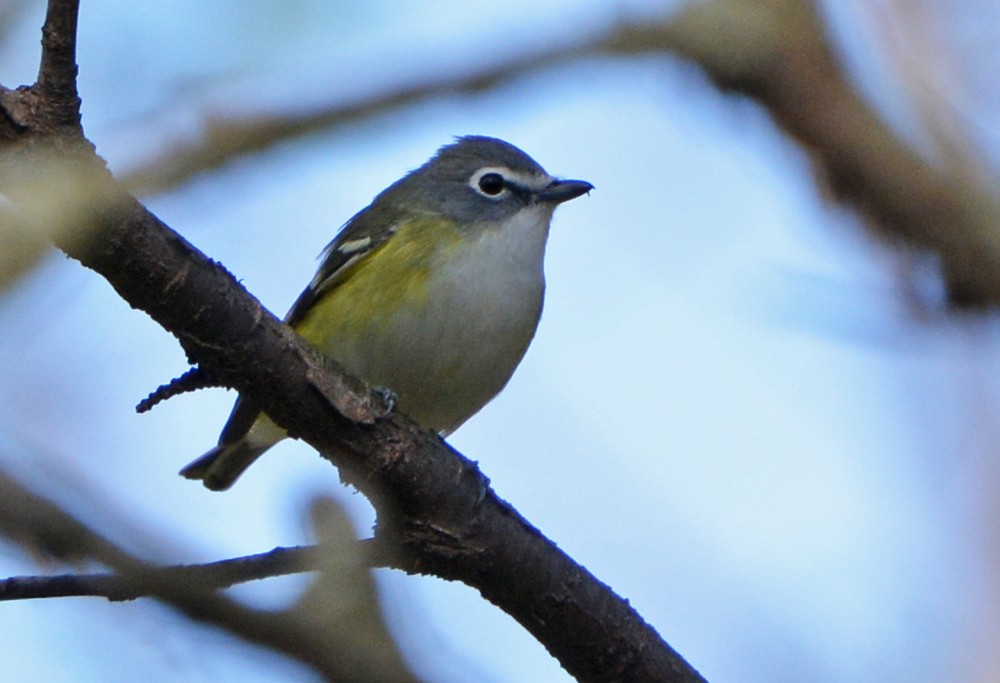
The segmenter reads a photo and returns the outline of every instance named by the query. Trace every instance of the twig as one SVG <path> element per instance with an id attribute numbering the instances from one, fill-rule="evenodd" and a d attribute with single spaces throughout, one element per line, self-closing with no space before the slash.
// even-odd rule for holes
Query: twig
<path id="1" fill-rule="evenodd" d="M 75 128 L 79 127 L 81 102 L 77 90 L 76 40 L 79 0 L 50 0 L 42 33 L 42 54 L 36 87 L 40 95 L 46 99 L 48 116 L 53 123 Z"/>
<path id="2" fill-rule="evenodd" d="M 169 566 L 152 569 L 149 578 L 154 580 L 144 583 L 135 578 L 114 573 L 66 574 L 47 576 L 19 576 L 0 580 L 0 601 L 6 601 L 60 597 L 103 597 L 113 601 L 124 601 L 153 595 L 154 588 L 165 580 L 172 580 L 180 584 L 197 585 L 202 589 L 212 591 L 230 587 L 236 584 L 284 575 L 313 571 L 319 568 L 321 550 L 316 546 L 274 548 L 268 552 L 202 564 Z"/>
<path id="3" fill-rule="evenodd" d="M 160 386 L 136 405 L 136 413 L 143 413 L 147 412 L 160 403 L 180 394 L 207 388 L 225 386 L 212 377 L 210 373 L 202 368 L 196 367 L 190 369 L 179 377 L 173 379 L 168 383 Z"/>

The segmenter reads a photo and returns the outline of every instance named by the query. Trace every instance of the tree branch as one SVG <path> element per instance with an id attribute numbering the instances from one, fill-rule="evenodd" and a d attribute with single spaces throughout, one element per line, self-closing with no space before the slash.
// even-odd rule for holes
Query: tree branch
<path id="1" fill-rule="evenodd" d="M 328 456 L 340 467 L 341 476 L 371 498 L 379 514 L 376 539 L 400 550 L 399 568 L 466 582 L 518 620 L 556 656 L 568 671 L 582 680 L 625 681 L 697 681 L 701 679 L 628 604 L 550 542 L 492 491 L 477 466 L 402 415 L 380 416 L 380 397 L 360 392 L 358 381 L 328 373 L 323 359 L 248 295 L 229 274 L 206 258 L 129 197 L 121 196 L 119 202 L 105 209 L 99 239 L 83 250 L 58 242 L 70 255 L 102 274 L 131 305 L 144 310 L 177 336 L 192 360 L 211 369 L 214 376 L 251 396 L 275 421 Z M 341 406 L 361 423 L 348 420 L 334 408 Z"/>
<path id="2" fill-rule="evenodd" d="M 237 584 L 292 574 L 315 571 L 322 567 L 321 549 L 316 546 L 279 547 L 264 553 L 200 564 L 155 567 L 156 574 L 181 584 L 196 585 L 203 589 L 213 591 L 228 588 Z M 102 597 L 112 601 L 126 601 L 153 596 L 153 586 L 139 583 L 132 578 L 106 573 L 18 576 L 0 580 L 0 601 L 10 601 L 62 597 Z"/>
<path id="3" fill-rule="evenodd" d="M 86 187 L 94 187 L 97 202 L 61 208 L 94 227 L 95 237 L 85 245 L 56 236 L 57 247 L 106 278 L 127 303 L 146 312 L 177 337 L 192 361 L 204 366 L 221 381 L 245 393 L 292 435 L 304 439 L 337 464 L 343 478 L 370 497 L 379 514 L 376 539 L 399 550 L 399 566 L 411 572 L 427 573 L 468 583 L 519 621 L 578 679 L 607 681 L 702 681 L 701 677 L 628 604 L 555 546 L 492 491 L 479 469 L 436 437 L 400 414 L 385 415 L 381 400 L 357 381 L 327 368 L 331 365 L 266 310 L 226 272 L 156 218 L 117 185 L 91 150 L 81 145 L 74 169 L 86 176 Z M 44 120 L 27 115 L 22 124 L 24 131 L 0 147 L 0 156 L 17 158 L 22 143 L 45 133 Z M 170 595 L 185 612 L 198 618 L 204 608 L 198 598 Z M 39 97 L 43 111 L 48 105 L 43 88 L 27 90 Z M 0 192 L 12 180 L 6 175 L 0 177 Z M 10 108 L 16 97 L 3 103 Z"/>
<path id="4" fill-rule="evenodd" d="M 50 0 L 42 33 L 42 55 L 37 82 L 38 93 L 47 100 L 45 110 L 49 114 L 53 123 L 76 128 L 80 123 L 80 100 L 77 90 L 76 43 L 79 0 Z"/>
<path id="5" fill-rule="evenodd" d="M 628 55 L 669 52 L 696 63 L 720 88 L 753 98 L 767 109 L 782 128 L 809 151 L 819 178 L 837 200 L 860 211 L 875 235 L 939 254 L 951 302 L 965 307 L 1000 304 L 1000 233 L 995 216 L 1000 215 L 1000 191 L 980 178 L 954 174 L 930 165 L 893 131 L 859 94 L 836 59 L 813 3 L 806 0 L 710 0 L 694 3 L 668 20 L 615 25 L 604 33 L 570 45 L 555 45 L 523 57 L 380 92 L 346 105 L 338 103 L 307 114 L 208 120 L 202 140 L 174 146 L 170 154 L 154 160 L 125 178 L 126 185 L 141 192 L 167 189 L 197 173 L 217 167 L 238 156 L 252 153 L 305 133 L 336 126 L 435 96 L 478 93 L 503 81 L 556 64 L 591 55 Z"/>
<path id="6" fill-rule="evenodd" d="M 784 129 L 810 151 L 818 174 L 839 201 L 858 209 L 877 233 L 938 254 L 952 303 L 965 306 L 1000 305 L 1000 197 L 996 188 L 968 176 L 957 177 L 932 166 L 918 156 L 867 104 L 843 72 L 831 48 L 814 3 L 797 0 L 714 0 L 692 4 L 670 23 L 638 25 L 617 34 L 607 47 L 623 54 L 667 49 L 698 63 L 721 88 L 750 96 L 765 106 Z"/>
<path id="7" fill-rule="evenodd" d="M 225 629 L 251 643 L 268 647 L 303 662 L 331 681 L 414 683 L 419 679 L 409 670 L 383 621 L 375 587 L 359 544 L 342 509 L 331 501 L 319 500 L 312 507 L 313 525 L 321 544 L 313 547 L 275 549 L 269 553 L 204 565 L 154 567 L 112 543 L 52 502 L 32 492 L 0 472 L 0 533 L 31 549 L 64 560 L 96 560 L 115 570 L 114 574 L 69 575 L 46 577 L 16 577 L 0 582 L 0 600 L 81 595 L 99 595 L 116 601 L 151 595 L 177 609 L 190 618 Z M 243 581 L 306 570 L 318 571 L 316 582 L 291 609 L 273 612 L 252 609 L 216 594 L 217 589 Z"/>

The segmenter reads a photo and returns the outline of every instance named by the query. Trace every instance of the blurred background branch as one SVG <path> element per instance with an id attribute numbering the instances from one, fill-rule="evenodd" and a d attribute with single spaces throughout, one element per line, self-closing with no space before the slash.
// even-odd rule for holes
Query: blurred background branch
<path id="1" fill-rule="evenodd" d="M 76 565 L 95 562 L 115 570 L 113 575 L 67 575 L 56 577 L 20 577 L 0 582 L 0 600 L 90 595 L 122 600 L 151 595 L 195 620 L 224 629 L 252 643 L 270 648 L 305 663 L 329 681 L 414 683 L 418 679 L 409 669 L 383 621 L 378 595 L 360 544 L 342 508 L 329 498 L 314 501 L 311 515 L 319 545 L 206 565 L 163 568 L 149 565 L 103 537 L 55 504 L 29 490 L 0 472 L 0 534 L 38 556 Z M 218 589 L 240 582 L 302 571 L 318 571 L 317 578 L 291 609 L 271 612 L 250 608 L 214 593 Z"/>
<path id="2" fill-rule="evenodd" d="M 1000 200 L 996 187 L 964 173 L 958 175 L 920 156 L 893 131 L 861 96 L 844 73 L 828 42 L 826 30 L 814 4 L 800 0 L 714 0 L 690 5 L 676 20 L 659 27 L 640 26 L 619 40 L 623 49 L 645 50 L 664 45 L 697 62 L 722 88 L 751 96 L 764 105 L 780 125 L 811 152 L 819 177 L 836 199 L 861 211 L 873 231 L 939 255 L 951 302 L 959 305 L 994 306 L 1000 302 Z"/>
<path id="3" fill-rule="evenodd" d="M 568 388 L 544 418 L 570 424 L 556 436 L 509 444 L 511 421 L 479 438 L 528 457 L 485 459 L 495 479 L 537 509 L 551 503 L 569 546 L 599 565 L 624 558 L 610 573 L 652 622 L 714 655 L 697 658 L 711 680 L 729 658 L 739 680 L 852 680 L 877 674 L 894 680 L 997 680 L 996 537 L 996 495 L 996 322 L 990 310 L 971 316 L 917 317 L 926 300 L 897 317 L 896 290 L 869 273 L 904 265 L 915 252 L 945 282 L 950 304 L 988 310 L 998 301 L 998 190 L 985 143 L 991 133 L 967 119 L 965 87 L 986 83 L 978 95 L 988 100 L 995 74 L 989 4 L 925 0 L 852 3 L 859 16 L 894 71 L 866 91 L 848 67 L 848 48 L 835 42 L 831 10 L 852 4 L 786 0 L 703 0 L 666 15 L 660 11 L 577 24 L 574 32 L 491 51 L 493 32 L 453 50 L 434 32 L 421 49 L 432 65 L 408 70 L 379 53 L 333 86 L 306 75 L 313 100 L 273 95 L 267 87 L 211 105 L 218 70 L 161 105 L 168 112 L 197 101 L 201 116 L 189 136 L 158 127 L 150 134 L 167 149 L 121 174 L 197 239 L 238 249 L 205 249 L 251 281 L 293 281 L 281 260 L 294 233 L 330 229 L 368 199 L 363 195 L 458 132 L 517 132 L 537 145 L 552 139 L 547 155 L 533 151 L 552 170 L 599 181 L 592 230 L 582 214 L 549 255 L 578 257 L 549 278 L 553 295 L 567 281 L 584 303 L 549 302 L 545 330 L 574 317 L 589 321 L 536 364 L 552 374 L 531 396 Z M 72 319 L 83 286 L 54 277 L 48 242 L 67 217 L 16 214 L 4 205 L 0 220 L 0 284 L 32 283 L 29 324 L 5 325 L 6 430 L 27 413 L 66 455 L 62 467 L 91 467 L 123 503 L 169 510 L 171 524 L 192 512 L 188 533 L 214 546 L 266 526 L 265 496 L 289 499 L 276 474 L 298 466 L 289 456 L 204 514 L 201 500 L 166 480 L 195 437 L 186 432 L 206 403 L 162 418 L 169 426 L 153 437 L 154 416 L 141 424 L 142 436 L 113 432 L 130 419 L 113 412 L 145 391 L 154 344 L 104 297 Z M 307 178 L 259 154 L 305 138 L 321 157 L 336 157 L 359 140 L 384 144 L 362 144 L 321 180 L 323 209 L 303 216 L 297 194 L 283 210 L 255 215 L 272 192 Z M 130 85 L 119 70 L 83 61 L 84 74 L 109 82 L 102 150 L 130 146 L 138 118 L 118 108 L 146 82 L 147 65 Z M 457 612 L 463 653 L 482 643 L 505 663 L 512 638 L 476 632 L 460 593 L 427 603 Z M 872 265 L 853 252 L 830 250 L 831 234 L 850 235 L 855 211 L 873 238 L 862 253 L 894 253 L 855 281 L 843 272 Z M 69 556 L 98 552 L 83 533 L 56 525 L 25 544 Z M 776 180 L 799 156 L 768 136 L 761 110 L 808 156 L 813 174 L 809 189 Z M 920 131 L 903 130 L 871 96 L 898 86 L 916 110 Z M 965 14 L 980 32 L 964 66 L 955 48 L 972 30 L 943 41 L 943 16 Z M 2 511 L 12 534 L 53 524 L 43 506 L 11 493 L 32 514 Z M 739 194 L 747 176 L 765 175 L 782 207 L 753 219 L 761 194 Z M 787 259 L 786 244 L 797 240 L 826 253 L 825 269 Z M 112 31 L 106 49 L 124 67 L 141 48 Z M 573 383 L 581 365 L 620 379 L 611 389 Z M 227 192 L 268 229 L 252 233 L 252 219 L 222 220 Z M 796 213 L 817 185 L 837 212 Z M 532 455 L 540 442 L 566 444 L 551 467 Z M 20 17 L 31 2 L 0 5 L 0 32 L 16 36 L 16 22 L 2 23 L 7 6 Z M 130 352 L 140 356 L 112 386 L 100 383 Z M 258 276 L 241 259 L 244 248 L 267 257 Z M 906 631 L 913 614 L 927 615 L 939 630 Z M 156 58 L 180 47 L 197 27 L 186 25 Z M 720 306 L 704 295 L 730 286 L 740 294 Z M 695 71 L 735 98 L 700 91 Z M 378 182 L 356 189 L 346 178 L 377 172 Z M 816 634 L 808 634 L 787 613 L 813 616 Z M 793 225 L 776 245 L 769 229 L 787 219 Z M 51 337 L 64 337 L 67 346 L 40 359 Z M 763 254 L 742 271 L 731 253 Z M 408 73 L 390 82 L 368 76 L 378 69 Z M 88 89 L 88 131 L 101 109 Z M 314 253 L 330 235 L 320 232 L 303 251 Z M 686 136 L 697 152 L 678 153 L 674 144 Z M 87 348 L 83 330 L 107 330 Z M 927 272 L 901 274 L 902 289 Z M 696 566 L 681 582 L 671 578 L 689 563 Z M 853 639 L 855 649 L 821 649 Z M 609 225 L 614 231 L 614 258 L 608 259 Z M 628 439 L 654 430 L 636 449 Z M 574 476 L 599 471 L 592 485 Z M 874 655 L 856 643 L 880 643 Z M 111 22 L 96 12 L 89 26 Z M 582 418 L 584 401 L 599 412 Z"/>
<path id="4" fill-rule="evenodd" d="M 308 110 L 243 118 L 207 116 L 197 140 L 179 141 L 164 154 L 123 175 L 124 185 L 141 194 L 163 192 L 233 160 L 321 130 L 339 127 L 433 98 L 477 95 L 524 75 L 581 59 L 671 53 L 694 62 L 724 90 L 749 96 L 767 108 L 776 121 L 811 154 L 820 185 L 829 189 L 832 198 L 860 211 L 875 234 L 894 243 L 929 251 L 939 257 L 951 302 L 962 307 L 1000 304 L 1000 232 L 995 221 L 1000 212 L 1000 189 L 984 175 L 967 172 L 975 160 L 966 145 L 958 158 L 960 140 L 942 134 L 943 114 L 925 97 L 922 103 L 929 132 L 938 141 L 944 162 L 919 155 L 861 96 L 834 53 L 817 6 L 809 0 L 707 0 L 691 3 L 674 16 L 621 23 L 603 32 L 524 53 L 460 73 L 430 74 L 420 82 L 376 91 L 362 98 Z"/>

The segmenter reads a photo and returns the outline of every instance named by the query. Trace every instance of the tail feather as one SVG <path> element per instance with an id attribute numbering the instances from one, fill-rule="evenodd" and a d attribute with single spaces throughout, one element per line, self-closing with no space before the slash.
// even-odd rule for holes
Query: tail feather
<path id="1" fill-rule="evenodd" d="M 245 438 L 234 443 L 225 445 L 221 444 L 215 447 L 183 468 L 179 473 L 186 478 L 201 481 L 209 490 L 220 491 L 230 488 L 248 467 L 269 448 L 271 444 L 262 447 L 250 445 Z"/>

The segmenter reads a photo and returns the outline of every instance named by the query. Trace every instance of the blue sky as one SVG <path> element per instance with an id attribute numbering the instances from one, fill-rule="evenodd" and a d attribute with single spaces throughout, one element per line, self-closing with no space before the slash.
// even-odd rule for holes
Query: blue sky
<path id="1" fill-rule="evenodd" d="M 817 192 L 807 158 L 751 103 L 722 97 L 688 64 L 663 56 L 580 61 L 515 80 L 472 98 L 441 97 L 243 159 L 146 202 L 157 215 L 233 273 L 276 314 L 282 314 L 312 275 L 316 257 L 342 222 L 457 134 L 493 134 L 520 146 L 554 174 L 590 180 L 597 191 L 558 210 L 548 248 L 546 308 L 536 340 L 507 390 L 449 440 L 488 474 L 498 492 L 569 553 L 626 598 L 711 681 L 938 680 L 957 665 L 988 667 L 990 568 L 982 526 L 995 480 L 992 415 L 999 387 L 996 321 L 914 316 L 899 275 L 899 260 Z M 180 467 L 214 443 L 234 398 L 221 389 L 175 398 L 144 416 L 133 414 L 136 401 L 187 366 L 175 341 L 141 313 L 129 309 L 100 278 L 56 253 L 0 303 L 0 465 L 137 550 L 164 561 L 204 561 L 307 542 L 306 505 L 315 495 L 334 495 L 350 508 L 362 535 L 373 522 L 367 502 L 338 483 L 336 471 L 304 445 L 287 442 L 271 451 L 229 492 L 216 495 L 175 475 Z M 649 10 L 648 3 L 407 3 L 171 3 L 170 8 L 106 1 L 82 3 L 80 58 L 85 127 L 113 169 L 124 171 L 194 131 L 205 112 L 250 113 L 350 98 L 365 90 L 598 29 L 617 16 Z M 152 603 L 121 605 L 81 599 L 2 605 L 0 646 L 9 680 L 196 681 L 311 680 L 308 671 L 181 620 Z M 569 681 L 540 645 L 466 586 L 378 571 L 391 620 L 418 669 L 432 681 Z M 842 44 L 875 100 L 905 127 L 911 120 L 870 45 L 845 39 Z M 33 80 L 40 16 L 36 12 L 0 52 L 0 83 Z M 294 578 L 244 588 L 237 593 L 256 605 L 282 605 L 304 585 Z M 40 568 L 16 549 L 2 548 L 0 575 L 36 573 Z M 864 18 L 845 4 L 832 13 L 841 30 Z"/>

